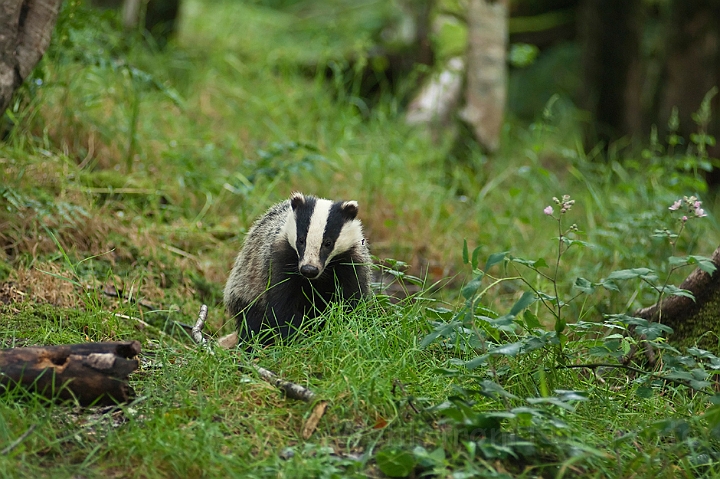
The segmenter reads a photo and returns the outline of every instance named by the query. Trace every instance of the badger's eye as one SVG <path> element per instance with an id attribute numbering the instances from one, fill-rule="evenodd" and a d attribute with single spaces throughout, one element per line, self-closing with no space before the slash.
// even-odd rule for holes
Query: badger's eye
<path id="1" fill-rule="evenodd" d="M 326 239 L 323 243 L 323 245 L 325 248 L 329 248 L 332 247 L 332 241 L 330 239 Z"/>
<path id="2" fill-rule="evenodd" d="M 301 237 L 298 237 L 296 243 L 299 245 L 304 245 L 305 243 L 305 239 Z"/>

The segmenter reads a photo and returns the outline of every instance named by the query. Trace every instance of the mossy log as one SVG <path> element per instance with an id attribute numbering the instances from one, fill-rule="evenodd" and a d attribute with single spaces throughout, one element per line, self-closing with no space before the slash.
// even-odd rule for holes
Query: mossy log
<path id="1" fill-rule="evenodd" d="M 671 327 L 673 332 L 668 339 L 674 346 L 692 346 L 696 344 L 702 348 L 716 351 L 720 342 L 720 246 L 712 255 L 712 261 L 718 269 L 711 275 L 699 269 L 692 272 L 679 287 L 692 292 L 695 300 L 681 296 L 671 296 L 664 299 L 658 304 L 636 311 L 634 315 L 654 322 L 658 322 Z"/>
<path id="2" fill-rule="evenodd" d="M 140 351 L 140 343 L 136 341 L 89 343 L 55 346 L 0 349 L 0 390 L 16 387 L 21 387 L 49 398 L 62 401 L 76 399 L 82 405 L 112 405 L 130 400 L 134 396 L 134 392 L 127 382 L 127 376 L 138 367 L 138 361 L 133 359 Z"/>

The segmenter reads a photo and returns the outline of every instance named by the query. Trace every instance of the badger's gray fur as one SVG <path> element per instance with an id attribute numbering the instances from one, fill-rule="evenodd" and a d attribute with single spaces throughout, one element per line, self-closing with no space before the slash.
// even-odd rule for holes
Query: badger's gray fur
<path id="1" fill-rule="evenodd" d="M 295 192 L 289 199 L 273 206 L 254 223 L 237 258 L 224 290 L 224 300 L 227 310 L 236 320 L 241 342 L 261 333 L 261 341 L 266 344 L 271 343 L 274 331 L 284 338 L 299 329 L 304 317 L 313 318 L 322 313 L 330 302 L 341 300 L 353 306 L 370 292 L 370 256 L 360 220 L 356 218 L 358 211 L 357 201 L 334 202 Z"/>

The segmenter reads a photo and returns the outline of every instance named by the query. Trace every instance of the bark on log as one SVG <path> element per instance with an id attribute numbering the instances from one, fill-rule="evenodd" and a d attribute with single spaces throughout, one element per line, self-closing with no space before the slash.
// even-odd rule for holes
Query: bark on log
<path id="1" fill-rule="evenodd" d="M 52 31 L 55 24 L 62 0 L 0 0 L 0 116 L 9 105 L 13 93 L 29 75 L 42 56 L 49 45 Z"/>
<path id="2" fill-rule="evenodd" d="M 700 347 L 716 349 L 720 335 L 720 246 L 712 255 L 712 261 L 718 269 L 711 275 L 698 268 L 692 272 L 679 287 L 688 290 L 693 293 L 695 300 L 681 296 L 674 296 L 666 297 L 658 304 L 636 311 L 634 316 L 661 323 L 671 327 L 674 331 L 668 339 L 673 344 L 683 346 L 691 346 L 697 342 Z M 715 333 L 701 338 L 707 332 Z"/>
<path id="3" fill-rule="evenodd" d="M 39 347 L 15 348 L 0 350 L 0 391 L 19 386 L 52 399 L 67 400 L 77 399 L 81 405 L 112 405 L 130 400 L 135 393 L 126 380 L 127 376 L 138 367 L 138 361 L 133 359 L 140 351 L 140 343 L 136 341 L 121 342 L 87 343 L 70 345 Z"/>
<path id="4" fill-rule="evenodd" d="M 471 125 L 479 143 L 490 152 L 496 151 L 499 146 L 501 129 L 504 115 L 507 87 L 507 75 L 506 56 L 508 37 L 508 0 L 470 0 L 467 11 L 468 25 L 468 34 L 466 106 L 462 113 L 463 119 Z"/>

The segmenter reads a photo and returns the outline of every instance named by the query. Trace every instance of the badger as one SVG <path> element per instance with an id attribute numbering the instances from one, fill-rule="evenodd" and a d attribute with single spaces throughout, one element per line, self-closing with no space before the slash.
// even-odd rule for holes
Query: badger
<path id="1" fill-rule="evenodd" d="M 295 192 L 289 199 L 273 206 L 253 224 L 237 257 L 224 290 L 224 303 L 229 314 L 236 319 L 239 339 L 246 343 L 256 335 L 264 345 L 272 344 L 274 333 L 286 339 L 299 329 L 304 318 L 315 318 L 324 312 L 331 302 L 342 301 L 354 308 L 362 298 L 370 295 L 370 257 L 367 242 L 363 235 L 362 224 L 357 218 L 358 206 L 356 201 L 332 201 Z"/>

